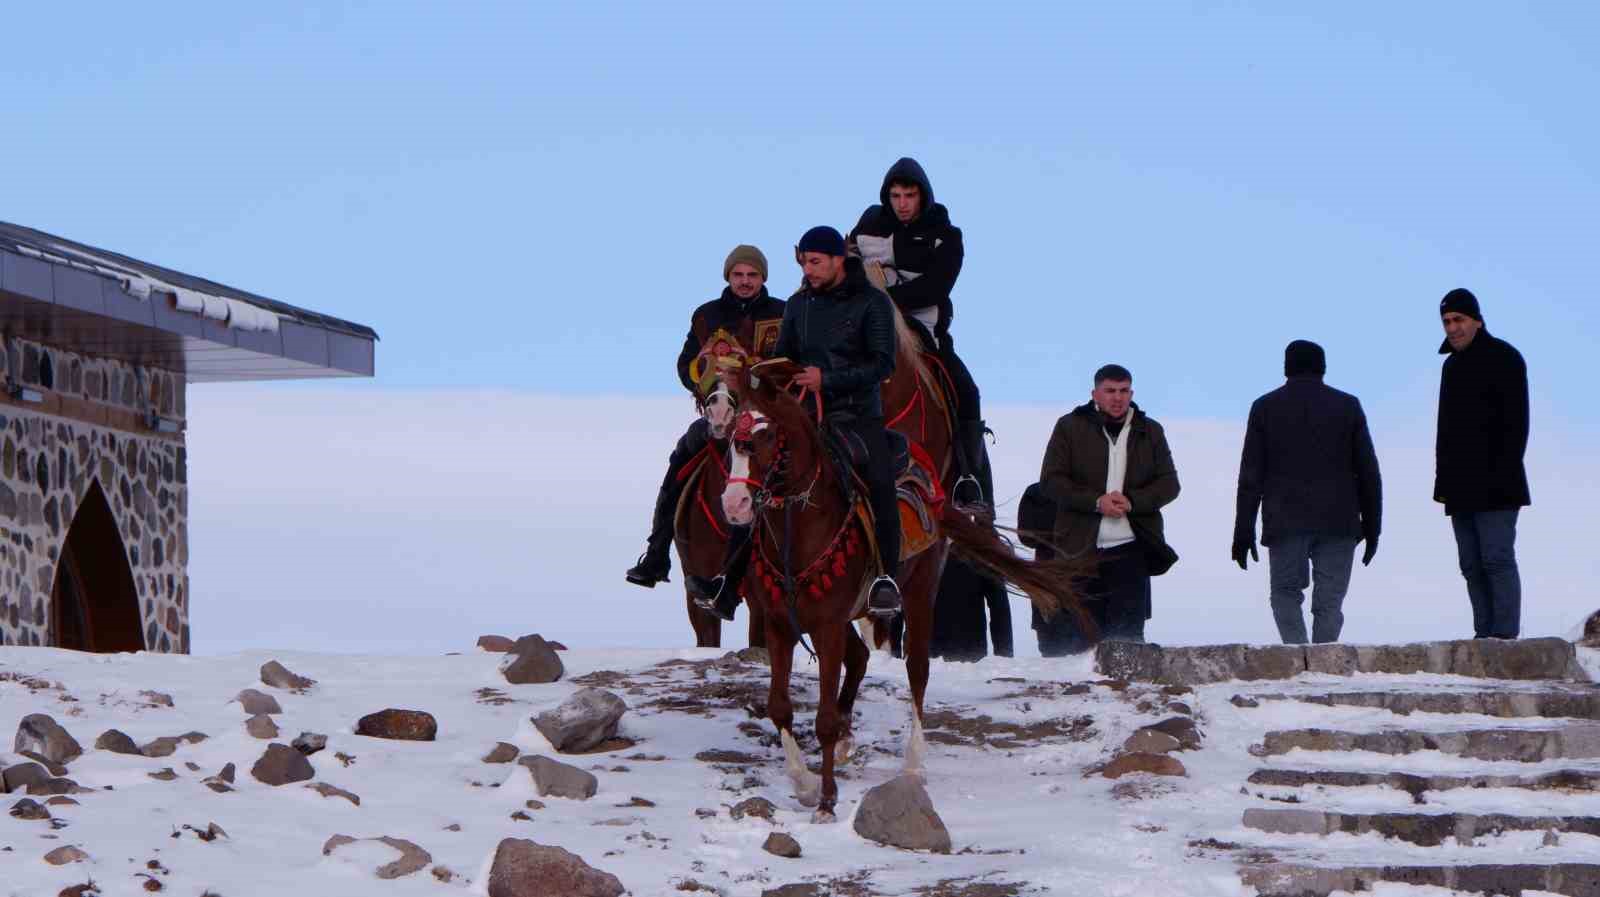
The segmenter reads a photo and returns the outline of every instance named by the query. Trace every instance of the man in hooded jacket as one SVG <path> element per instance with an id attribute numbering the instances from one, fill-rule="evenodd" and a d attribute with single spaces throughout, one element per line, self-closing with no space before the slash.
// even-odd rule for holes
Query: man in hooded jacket
<path id="1" fill-rule="evenodd" d="M 1478 300 L 1468 289 L 1453 289 L 1442 298 L 1439 309 L 1446 337 L 1438 352 L 1447 356 L 1442 367 L 1437 423 L 1435 500 L 1443 504 L 1454 528 L 1460 570 L 1465 579 L 1473 613 L 1474 637 L 1514 639 L 1520 634 L 1521 580 L 1515 556 L 1516 523 L 1521 508 L 1532 504 L 1523 460 L 1530 432 L 1529 389 L 1525 360 L 1512 345 L 1491 335 L 1485 327 Z"/>
<path id="2" fill-rule="evenodd" d="M 896 161 L 883 178 L 878 203 L 867 208 L 846 239 L 852 255 L 882 268 L 885 291 L 929 348 L 935 350 L 954 387 L 957 423 L 957 461 L 962 475 L 951 496 L 958 505 L 993 504 L 992 474 L 987 465 L 979 391 L 967 367 L 955 352 L 950 331 L 953 314 L 951 294 L 963 265 L 964 249 L 961 230 L 952 224 L 947 207 L 935 201 L 930 179 L 917 161 L 908 157 Z"/>

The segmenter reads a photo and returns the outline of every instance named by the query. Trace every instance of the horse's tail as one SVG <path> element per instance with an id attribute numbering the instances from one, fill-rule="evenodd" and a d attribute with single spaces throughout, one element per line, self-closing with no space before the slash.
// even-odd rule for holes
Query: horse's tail
<path id="1" fill-rule="evenodd" d="M 1080 558 L 1058 557 L 1048 560 L 1031 560 L 1017 556 L 1014 544 L 989 522 L 979 522 L 955 510 L 947 504 L 940 519 L 943 534 L 949 538 L 952 550 L 958 557 L 982 571 L 1005 582 L 1011 591 L 1021 593 L 1048 619 L 1063 611 L 1071 615 L 1084 638 L 1093 641 L 1099 638 L 1098 626 L 1081 601 L 1078 587 L 1090 574 L 1090 565 Z"/>

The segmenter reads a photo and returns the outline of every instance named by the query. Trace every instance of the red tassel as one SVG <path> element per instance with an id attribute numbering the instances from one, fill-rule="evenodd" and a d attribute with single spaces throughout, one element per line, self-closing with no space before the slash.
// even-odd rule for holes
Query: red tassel
<path id="1" fill-rule="evenodd" d="M 812 583 L 808 590 L 813 598 L 822 598 L 822 592 L 817 583 Z"/>
<path id="2" fill-rule="evenodd" d="M 831 577 L 828 574 L 824 573 L 821 577 L 823 588 L 827 590 L 831 590 L 833 586 L 833 582 Z"/>

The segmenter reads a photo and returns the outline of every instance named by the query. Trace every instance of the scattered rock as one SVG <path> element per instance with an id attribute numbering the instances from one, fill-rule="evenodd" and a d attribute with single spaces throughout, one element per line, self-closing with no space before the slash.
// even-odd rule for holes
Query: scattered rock
<path id="1" fill-rule="evenodd" d="M 1115 779 L 1134 773 L 1146 773 L 1165 776 L 1186 776 L 1186 769 L 1178 759 L 1167 754 L 1141 753 L 1127 753 L 1116 757 L 1099 771 L 1106 778 Z"/>
<path id="2" fill-rule="evenodd" d="M 30 750 L 18 752 L 24 757 L 41 765 L 53 776 L 64 776 L 69 772 L 65 764 L 55 761 L 38 752 Z"/>
<path id="3" fill-rule="evenodd" d="M 698 818 L 704 819 L 715 818 L 717 815 L 717 810 L 709 808 L 698 808 L 694 810 L 694 815 Z"/>
<path id="4" fill-rule="evenodd" d="M 1190 705 L 1184 702 L 1179 701 L 1175 701 L 1167 704 L 1166 708 L 1168 712 L 1181 714 L 1187 716 L 1193 716 L 1194 711 Z"/>
<path id="5" fill-rule="evenodd" d="M 4 786 L 3 790 L 9 792 L 21 791 L 32 785 L 48 781 L 51 777 L 50 773 L 40 764 L 32 762 L 6 767 L 0 775 L 0 780 Z"/>
<path id="6" fill-rule="evenodd" d="M 353 793 L 323 782 L 317 782 L 306 785 L 306 787 L 317 792 L 326 798 L 339 797 L 346 799 L 356 806 L 361 804 L 361 798 Z"/>
<path id="7" fill-rule="evenodd" d="M 251 773 L 253 777 L 267 785 L 276 786 L 297 782 L 307 781 L 315 777 L 315 771 L 304 755 L 290 747 L 279 743 L 274 743 L 269 745 L 263 755 L 252 767 Z"/>
<path id="8" fill-rule="evenodd" d="M 776 832 L 769 834 L 763 845 L 763 850 L 771 854 L 785 858 L 799 858 L 802 853 L 800 844 L 791 836 L 785 833 Z"/>
<path id="9" fill-rule="evenodd" d="M 280 731 L 270 716 L 263 714 L 258 714 L 247 719 L 245 726 L 248 734 L 258 739 L 269 740 L 277 737 Z"/>
<path id="10" fill-rule="evenodd" d="M 16 735 L 13 750 L 18 753 L 35 753 L 54 763 L 68 764 L 82 755 L 82 749 L 78 742 L 50 716 L 43 714 L 29 714 L 21 720 Z"/>
<path id="11" fill-rule="evenodd" d="M 432 868 L 431 873 L 436 879 L 442 883 L 449 883 L 455 878 L 454 873 L 446 867 L 439 865 Z"/>
<path id="12" fill-rule="evenodd" d="M 1170 735 L 1179 741 L 1182 750 L 1197 750 L 1201 748 L 1202 742 L 1202 736 L 1195 722 L 1191 719 L 1183 717 L 1173 717 L 1144 728 Z"/>
<path id="13" fill-rule="evenodd" d="M 148 777 L 160 781 L 172 781 L 178 778 L 177 773 L 169 767 L 166 767 L 154 772 L 147 773 Z"/>
<path id="14" fill-rule="evenodd" d="M 137 744 L 126 734 L 116 729 L 110 729 L 100 735 L 95 742 L 95 748 L 113 753 L 128 755 L 140 755 L 140 750 Z"/>
<path id="15" fill-rule="evenodd" d="M 359 839 L 336 833 L 326 841 L 322 851 L 325 856 L 330 855 L 343 846 L 361 841 L 373 841 L 384 844 L 400 852 L 400 858 L 377 868 L 375 872 L 378 878 L 388 880 L 402 877 L 419 871 L 432 863 L 431 855 L 415 843 L 402 839 L 386 837 Z"/>
<path id="16" fill-rule="evenodd" d="M 291 742 L 291 746 L 304 755 L 309 757 L 325 749 L 327 741 L 327 736 L 322 734 L 309 732 L 303 732 Z"/>
<path id="17" fill-rule="evenodd" d="M 1124 742 L 1123 751 L 1127 753 L 1146 753 L 1163 754 L 1182 749 L 1177 738 L 1159 730 L 1144 728 L 1137 731 Z"/>
<path id="18" fill-rule="evenodd" d="M 282 714 L 282 709 L 275 697 L 255 689 L 245 689 L 238 693 L 234 700 L 238 701 L 246 714 L 252 716 L 260 714 Z"/>
<path id="19" fill-rule="evenodd" d="M 204 733 L 190 732 L 180 736 L 161 737 L 153 740 L 140 748 L 140 753 L 146 757 L 155 758 L 162 758 L 172 755 L 181 744 L 197 744 L 208 738 Z"/>
<path id="20" fill-rule="evenodd" d="M 515 642 L 499 669 L 510 684 L 537 684 L 558 681 L 564 674 L 564 665 L 551 644 L 537 634 L 524 637 Z"/>
<path id="21" fill-rule="evenodd" d="M 46 806 L 75 806 L 80 805 L 80 802 L 70 797 L 62 796 L 54 796 L 45 801 Z"/>
<path id="22" fill-rule="evenodd" d="M 162 706 L 170 708 L 174 706 L 173 699 L 171 695 L 150 690 L 143 690 L 139 692 L 140 697 L 144 698 L 149 704 L 157 706 Z"/>
<path id="23" fill-rule="evenodd" d="M 942 820 L 938 815 L 922 783 L 913 777 L 900 776 L 866 791 L 853 822 L 856 833 L 870 840 L 910 850 L 928 850 L 938 853 L 950 853 L 951 838 Z"/>
<path id="24" fill-rule="evenodd" d="M 516 644 L 510 638 L 499 635 L 483 635 L 478 638 L 476 646 L 484 651 L 492 653 L 505 653 L 511 651 Z"/>
<path id="25" fill-rule="evenodd" d="M 101 893 L 97 885 L 91 881 L 86 883 L 65 888 L 58 892 L 57 897 L 100 897 Z"/>
<path id="26" fill-rule="evenodd" d="M 434 741 L 437 733 L 437 722 L 431 714 L 421 711 L 390 708 L 361 717 L 356 727 L 356 735 L 395 740 Z"/>
<path id="27" fill-rule="evenodd" d="M 22 820 L 30 821 L 47 820 L 51 818 L 49 811 L 42 805 L 31 799 L 23 798 L 13 805 L 9 812 L 10 816 Z"/>
<path id="28" fill-rule="evenodd" d="M 1541 843 L 1541 847 L 1558 847 L 1560 843 L 1559 835 L 1556 830 L 1552 829 L 1547 829 L 1543 836 Z"/>
<path id="29" fill-rule="evenodd" d="M 272 687 L 289 690 L 301 690 L 308 689 L 316 684 L 316 680 L 298 675 L 290 671 L 277 661 L 273 660 L 265 664 L 260 669 L 260 678 L 263 684 Z"/>
<path id="30" fill-rule="evenodd" d="M 626 702 L 613 693 L 598 688 L 584 688 L 574 694 L 555 709 L 540 714 L 533 719 L 534 725 L 560 753 L 582 752 L 616 736 L 620 719 L 627 709 Z"/>
<path id="31" fill-rule="evenodd" d="M 757 646 L 749 646 L 734 653 L 742 662 L 770 666 L 770 655 L 765 648 Z"/>
<path id="32" fill-rule="evenodd" d="M 531 799 L 525 802 L 526 807 L 531 810 L 542 810 L 546 808 L 546 804 L 541 801 Z"/>
<path id="33" fill-rule="evenodd" d="M 218 773 L 217 778 L 227 783 L 231 784 L 235 782 L 236 768 L 234 763 L 228 762 Z"/>
<path id="34" fill-rule="evenodd" d="M 73 779 L 61 777 L 52 777 L 43 782 L 27 785 L 26 793 L 33 796 L 63 795 L 77 793 L 84 791 Z"/>
<path id="35" fill-rule="evenodd" d="M 1240 708 L 1257 708 L 1261 705 L 1257 699 L 1243 695 L 1235 695 L 1229 700 L 1233 705 Z"/>
<path id="36" fill-rule="evenodd" d="M 52 865 L 59 866 L 84 861 L 90 858 L 86 852 L 74 846 L 64 846 L 52 850 L 43 857 L 44 861 Z"/>
<path id="37" fill-rule="evenodd" d="M 529 840 L 508 838 L 499 842 L 491 868 L 487 888 L 487 897 L 620 897 L 626 890 L 615 876 L 593 868 L 579 856 L 558 847 L 548 847 Z"/>
<path id="38" fill-rule="evenodd" d="M 772 821 L 775 813 L 775 805 L 770 801 L 761 797 L 752 797 L 735 804 L 730 811 L 732 818 L 736 820 L 741 819 L 747 816 Z M 714 810 L 711 815 L 716 815 Z"/>
<path id="39" fill-rule="evenodd" d="M 499 742 L 481 760 L 485 763 L 496 764 L 509 763 L 515 761 L 521 752 L 516 746 L 503 742 Z"/>
<path id="40" fill-rule="evenodd" d="M 534 755 L 521 757 L 517 762 L 529 770 L 539 796 L 551 796 L 582 800 L 593 797 L 598 787 L 598 780 L 592 774 L 573 766 L 559 762 L 545 756 Z"/>

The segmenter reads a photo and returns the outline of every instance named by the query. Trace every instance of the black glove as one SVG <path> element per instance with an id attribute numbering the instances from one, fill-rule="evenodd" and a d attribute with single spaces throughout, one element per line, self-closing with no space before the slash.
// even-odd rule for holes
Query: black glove
<path id="1" fill-rule="evenodd" d="M 1259 563 L 1259 557 L 1253 536 L 1236 536 L 1233 542 L 1231 557 L 1238 564 L 1241 570 L 1247 570 L 1247 556 Z"/>
<path id="2" fill-rule="evenodd" d="M 1378 550 L 1378 536 L 1375 535 L 1365 536 L 1366 547 L 1362 559 L 1363 566 L 1369 566 Z"/>

